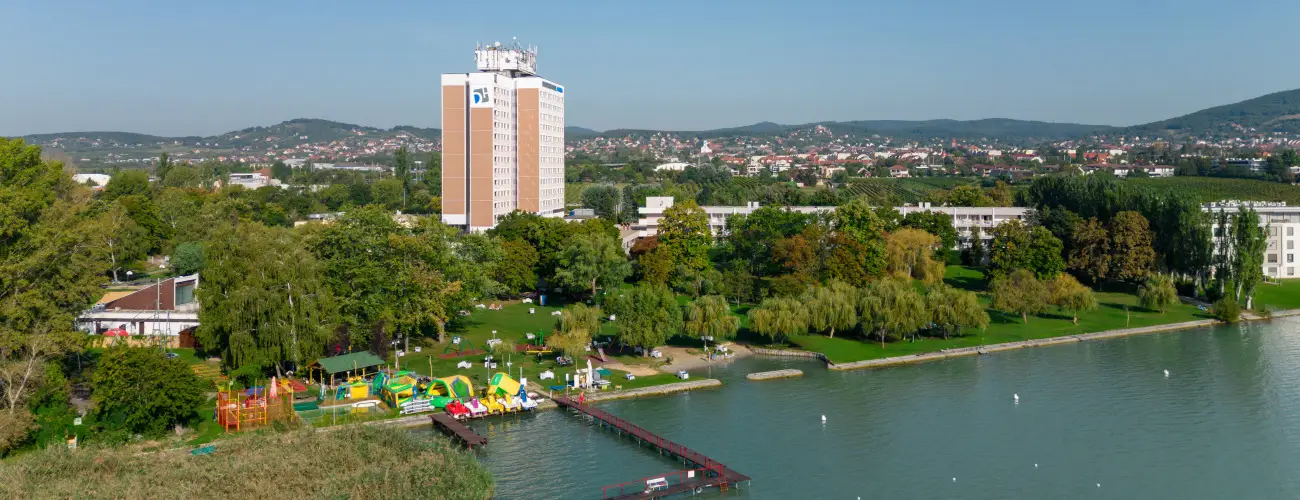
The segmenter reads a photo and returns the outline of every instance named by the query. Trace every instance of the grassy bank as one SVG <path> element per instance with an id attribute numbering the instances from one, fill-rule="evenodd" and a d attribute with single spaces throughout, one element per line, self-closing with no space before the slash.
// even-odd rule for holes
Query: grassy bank
<path id="1" fill-rule="evenodd" d="M 1133 327 L 1139 327 L 1206 319 L 1211 316 L 1191 305 L 1179 304 L 1162 313 L 1141 309 L 1135 295 L 1112 292 L 1094 292 L 1099 306 L 1098 310 L 1080 314 L 1078 326 L 1074 324 L 1070 315 L 1054 308 L 1043 314 L 1030 317 L 1025 325 L 1018 316 L 987 309 L 991 322 L 985 331 L 970 331 L 966 336 L 946 339 L 920 337 L 916 342 L 898 341 L 884 344 L 853 338 L 830 338 L 820 335 L 804 335 L 792 337 L 790 342 L 803 349 L 823 353 L 833 362 L 839 363 L 931 352 L 947 349 L 1055 337 Z M 984 286 L 984 274 L 978 269 L 961 266 L 949 266 L 945 281 L 954 286 L 970 290 L 982 290 Z M 990 301 L 988 294 L 981 293 L 980 300 L 987 307 Z"/>
<path id="2" fill-rule="evenodd" d="M 1261 283 L 1256 290 L 1253 307 L 1260 308 L 1268 307 L 1276 310 L 1293 309 L 1300 309 L 1300 279 L 1287 279 L 1277 284 Z"/>
<path id="3" fill-rule="evenodd" d="M 418 435 L 402 430 L 364 426 L 326 433 L 303 430 L 279 434 L 247 435 L 218 442 L 211 456 L 191 456 L 189 449 L 148 453 L 135 446 L 106 449 L 89 448 L 71 452 L 57 448 L 31 453 L 0 464 L 0 497 L 9 498 L 407 498 L 472 499 L 490 498 L 494 492 L 490 475 L 474 457 L 440 436 Z"/>

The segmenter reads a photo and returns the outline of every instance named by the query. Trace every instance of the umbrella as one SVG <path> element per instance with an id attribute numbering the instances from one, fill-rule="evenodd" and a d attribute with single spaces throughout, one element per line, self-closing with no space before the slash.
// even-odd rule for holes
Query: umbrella
<path id="1" fill-rule="evenodd" d="M 278 395 L 277 383 L 276 376 L 273 376 L 270 381 L 269 396 L 271 398 L 276 398 Z"/>
<path id="2" fill-rule="evenodd" d="M 587 373 L 588 375 L 586 381 L 586 386 L 589 387 L 591 386 L 592 377 L 591 375 L 593 372 L 592 364 L 590 358 L 587 361 Z"/>

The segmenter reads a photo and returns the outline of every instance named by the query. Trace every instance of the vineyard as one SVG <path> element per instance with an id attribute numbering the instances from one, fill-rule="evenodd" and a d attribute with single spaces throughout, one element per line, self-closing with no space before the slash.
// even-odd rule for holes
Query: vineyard
<path id="1" fill-rule="evenodd" d="M 1154 189 L 1190 195 L 1199 202 L 1204 203 L 1225 200 L 1273 201 L 1281 201 L 1291 205 L 1300 205 L 1300 187 L 1288 184 L 1260 180 L 1227 178 L 1195 177 L 1179 177 L 1166 178 L 1142 178 L 1128 179 L 1124 181 L 1142 189 Z"/>
<path id="2" fill-rule="evenodd" d="M 934 191 L 950 189 L 954 186 L 973 183 L 968 179 L 950 177 L 925 177 L 921 178 L 887 179 L 856 179 L 848 183 L 843 189 L 855 196 L 864 196 L 869 199 L 883 201 L 887 200 L 900 203 L 914 203 L 925 201 L 928 195 Z"/>

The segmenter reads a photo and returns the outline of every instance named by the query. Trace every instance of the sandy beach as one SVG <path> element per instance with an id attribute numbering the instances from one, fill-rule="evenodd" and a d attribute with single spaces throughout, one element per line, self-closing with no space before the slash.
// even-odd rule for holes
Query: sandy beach
<path id="1" fill-rule="evenodd" d="M 659 350 L 664 353 L 665 358 L 672 356 L 673 362 L 660 368 L 660 371 L 667 373 L 675 373 L 681 370 L 693 370 L 706 367 L 712 364 L 720 364 L 727 363 L 733 360 L 747 357 L 753 354 L 747 347 L 733 343 L 724 344 L 733 355 L 729 358 L 721 357 L 710 360 L 703 353 L 698 353 L 699 349 L 692 349 L 698 352 L 694 354 L 688 352 L 688 348 L 678 347 L 660 347 Z"/>

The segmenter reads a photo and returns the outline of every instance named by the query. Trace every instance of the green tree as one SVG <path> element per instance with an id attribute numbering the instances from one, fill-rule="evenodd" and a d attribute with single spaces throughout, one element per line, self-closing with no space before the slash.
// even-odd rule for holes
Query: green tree
<path id="1" fill-rule="evenodd" d="M 105 225 L 103 214 L 96 215 L 90 210 L 88 189 L 72 182 L 60 163 L 42 160 L 40 147 L 27 145 L 21 139 L 0 139 L 0 454 L 26 439 L 34 419 L 29 410 L 28 400 L 42 387 L 46 362 L 84 342 L 85 334 L 73 331 L 74 319 L 103 294 L 104 275 L 110 266 L 101 242 Z"/>
<path id="2" fill-rule="evenodd" d="M 148 196 L 150 191 L 148 174 L 144 170 L 135 169 L 131 170 L 124 170 L 113 175 L 109 181 L 103 192 L 103 198 L 108 201 L 115 200 L 120 197 L 134 195 Z"/>
<path id="3" fill-rule="evenodd" d="M 706 295 L 698 298 L 685 307 L 683 330 L 686 334 L 699 338 L 710 337 L 717 339 L 730 339 L 734 338 L 739 327 L 739 319 L 732 314 L 725 298 L 719 295 Z"/>
<path id="4" fill-rule="evenodd" d="M 403 187 L 400 180 L 396 179 L 382 179 L 373 183 L 370 191 L 371 193 L 370 202 L 384 206 L 387 210 L 395 210 L 402 209 L 404 205 L 404 194 Z"/>
<path id="5" fill-rule="evenodd" d="M 178 359 L 166 359 L 157 349 L 143 348 L 115 347 L 107 350 L 101 356 L 91 377 L 91 399 L 95 404 L 98 423 L 110 430 L 120 430 L 152 436 L 161 435 L 175 426 L 195 423 L 201 418 L 197 411 L 205 400 L 205 393 L 212 387 L 195 375 L 184 362 Z"/>
<path id="6" fill-rule="evenodd" d="M 410 180 L 412 161 L 406 146 L 400 146 L 395 153 L 393 170 L 395 178 L 400 184 L 400 206 L 404 211 L 407 206 L 407 200 L 409 192 Z"/>
<path id="7" fill-rule="evenodd" d="M 616 222 L 620 222 L 622 194 L 615 185 L 592 185 L 582 190 L 581 199 L 584 207 L 592 209 L 596 216 Z"/>
<path id="8" fill-rule="evenodd" d="M 1081 284 L 1072 275 L 1061 273 L 1047 283 L 1048 293 L 1048 302 L 1071 314 L 1074 324 L 1078 324 L 1078 312 L 1096 310 L 1098 305 L 1091 289 Z"/>
<path id="9" fill-rule="evenodd" d="M 675 204 L 664 211 L 664 215 L 660 220 L 659 239 L 661 247 L 673 257 L 675 265 L 683 265 L 694 270 L 702 270 L 709 265 L 708 253 L 713 241 L 709 227 L 707 214 L 693 201 L 689 200 L 683 203 Z"/>
<path id="10" fill-rule="evenodd" d="M 961 185 L 953 188 L 949 195 L 949 203 L 954 206 L 961 207 L 977 207 L 992 206 L 993 202 L 978 186 L 972 185 Z"/>
<path id="11" fill-rule="evenodd" d="M 154 177 L 161 181 L 167 177 L 172 167 L 169 154 L 163 151 L 160 155 L 158 160 L 155 165 L 154 173 Z"/>
<path id="12" fill-rule="evenodd" d="M 809 288 L 801 299 L 807 310 L 810 329 L 819 332 L 828 332 L 828 337 L 833 338 L 836 331 L 852 328 L 858 324 L 858 317 L 856 308 L 857 290 L 851 286 L 842 282 L 835 281 L 826 286 L 817 286 Z"/>
<path id="13" fill-rule="evenodd" d="M 277 160 L 272 165 L 270 170 L 271 172 L 271 177 L 286 183 L 288 182 L 292 176 L 292 169 L 282 161 Z M 164 179 L 160 175 L 159 179 Z"/>
<path id="14" fill-rule="evenodd" d="M 995 277 L 1007 275 L 1017 269 L 1024 269 L 1029 267 L 1028 249 L 1031 243 L 1031 231 L 1029 227 L 1019 220 L 1010 220 L 997 225 L 990 231 L 992 238 L 989 247 L 989 274 Z"/>
<path id="15" fill-rule="evenodd" d="M 1231 297 L 1224 297 L 1213 303 L 1213 313 L 1215 318 L 1226 323 L 1235 323 L 1239 321 L 1242 313 L 1241 305 L 1236 300 Z"/>
<path id="16" fill-rule="evenodd" d="M 950 335 L 960 336 L 963 328 L 986 329 L 990 320 L 988 316 L 975 293 L 954 288 L 942 283 L 930 288 L 924 297 L 926 308 L 929 313 L 929 320 L 936 330 L 940 331 L 944 339 L 948 339 Z"/>
<path id="17" fill-rule="evenodd" d="M 171 264 L 177 273 L 184 275 L 196 273 L 202 270 L 205 264 L 204 248 L 202 243 L 188 242 L 176 246 L 171 256 Z"/>
<path id="18" fill-rule="evenodd" d="M 109 259 L 109 269 L 114 283 L 119 282 L 119 272 L 132 263 L 144 257 L 146 248 L 147 233 L 132 220 L 124 207 L 117 203 L 112 203 L 102 215 L 101 219 L 104 225 L 98 234 Z"/>
<path id="19" fill-rule="evenodd" d="M 1109 275 L 1110 255 L 1110 239 L 1107 230 L 1096 218 L 1092 217 L 1086 220 L 1082 220 L 1077 223 L 1072 233 L 1073 240 L 1071 246 L 1068 268 L 1084 278 L 1092 285 L 1097 285 L 1103 279 Z"/>
<path id="20" fill-rule="evenodd" d="M 681 329 L 681 309 L 677 304 L 674 296 L 666 287 L 647 285 L 637 286 L 618 295 L 609 295 L 606 309 L 615 315 L 621 340 L 628 345 L 641 347 L 647 356 L 652 348 L 663 345 L 667 338 Z"/>
<path id="21" fill-rule="evenodd" d="M 1065 270 L 1066 266 L 1062 257 L 1063 243 L 1045 228 L 1040 226 L 1032 228 L 1027 263 L 1030 269 L 1034 271 L 1040 279 L 1049 279 Z"/>
<path id="22" fill-rule="evenodd" d="M 983 265 L 986 254 L 985 245 L 982 239 L 982 233 L 979 227 L 977 226 L 971 228 L 966 249 L 964 251 L 964 261 L 967 265 L 978 266 Z"/>
<path id="23" fill-rule="evenodd" d="M 879 339 L 883 348 L 886 340 L 893 340 L 911 334 L 914 340 L 916 331 L 924 326 L 929 320 L 924 300 L 908 280 L 892 278 L 877 281 L 860 294 L 858 308 L 864 332 L 875 334 Z"/>
<path id="24" fill-rule="evenodd" d="M 603 287 L 608 290 L 616 288 L 631 272 L 631 266 L 616 240 L 599 235 L 585 235 L 574 238 L 561 254 L 560 264 L 555 273 L 556 283 L 574 291 L 589 290 L 592 296 L 596 295 L 598 287 Z"/>
<path id="25" fill-rule="evenodd" d="M 539 258 L 536 251 L 532 246 L 520 239 L 501 240 L 500 245 L 503 256 L 500 262 L 492 267 L 492 277 L 509 294 L 515 295 L 536 289 L 537 279 L 534 269 Z"/>
<path id="26" fill-rule="evenodd" d="M 958 235 L 952 223 L 952 217 L 944 213 L 927 210 L 922 212 L 912 212 L 903 217 L 901 223 L 901 227 L 918 229 L 939 237 L 941 241 L 941 249 L 946 250 L 956 248 L 958 244 Z"/>
<path id="27" fill-rule="evenodd" d="M 1231 240 L 1232 258 L 1230 264 L 1235 281 L 1236 289 L 1233 293 L 1237 301 L 1248 309 L 1252 307 L 1254 290 L 1263 279 L 1264 254 L 1267 247 L 1268 228 L 1264 226 L 1256 211 L 1242 207 L 1232 220 Z"/>
<path id="28" fill-rule="evenodd" d="M 748 314 L 751 329 L 760 334 L 769 337 L 773 343 L 782 342 L 790 336 L 808 332 L 808 317 L 807 310 L 801 302 L 792 298 L 774 297 L 765 299 L 758 306 L 751 308 Z"/>
<path id="29" fill-rule="evenodd" d="M 558 334 L 567 335 L 579 332 L 583 334 L 589 339 L 599 332 L 601 324 L 601 312 L 599 308 L 580 303 L 576 303 L 568 306 L 561 310 L 561 314 L 556 320 L 554 331 Z"/>
<path id="30" fill-rule="evenodd" d="M 425 166 L 424 182 L 428 185 L 431 194 L 435 197 L 442 197 L 442 187 L 441 175 L 442 171 L 441 160 L 441 154 L 438 152 L 431 152 Z"/>
<path id="31" fill-rule="evenodd" d="M 1111 239 L 1110 248 L 1111 252 L 1110 265 L 1111 276 L 1117 280 L 1133 281 L 1143 279 L 1154 267 L 1155 253 L 1152 247 L 1153 234 L 1150 230 L 1148 220 L 1136 211 L 1121 211 L 1110 220 L 1108 231 Z"/>
<path id="32" fill-rule="evenodd" d="M 1020 315 L 1023 323 L 1027 324 L 1028 315 L 1042 313 L 1047 307 L 1047 287 L 1030 271 L 1023 269 L 1018 269 L 1008 275 L 994 278 L 991 286 L 993 299 L 992 304 L 993 309 L 1001 311 Z"/>
<path id="33" fill-rule="evenodd" d="M 1148 275 L 1143 285 L 1140 286 L 1138 291 L 1139 305 L 1149 310 L 1158 311 L 1163 314 L 1169 306 L 1177 305 L 1179 301 L 1176 288 L 1172 277 L 1168 275 L 1159 273 L 1153 273 Z"/>
<path id="34" fill-rule="evenodd" d="M 673 272 L 672 263 L 672 256 L 665 250 L 657 246 L 642 254 L 637 260 L 637 271 L 640 276 L 641 281 L 654 285 L 666 285 Z"/>
<path id="35" fill-rule="evenodd" d="M 203 179 L 198 168 L 182 164 L 183 165 L 172 165 L 166 172 L 165 177 L 159 177 L 160 181 L 164 187 L 179 188 L 197 188 L 203 186 Z"/>
<path id="36" fill-rule="evenodd" d="M 281 375 L 286 362 L 296 369 L 323 353 L 337 322 L 337 308 L 332 291 L 326 286 L 322 264 L 303 245 L 294 233 L 286 229 L 270 228 L 254 223 L 222 226 L 201 249 L 206 255 L 202 286 L 197 289 L 200 324 L 196 337 L 209 351 L 219 353 L 225 366 L 234 369 L 248 367 L 252 370 L 276 369 Z"/>

